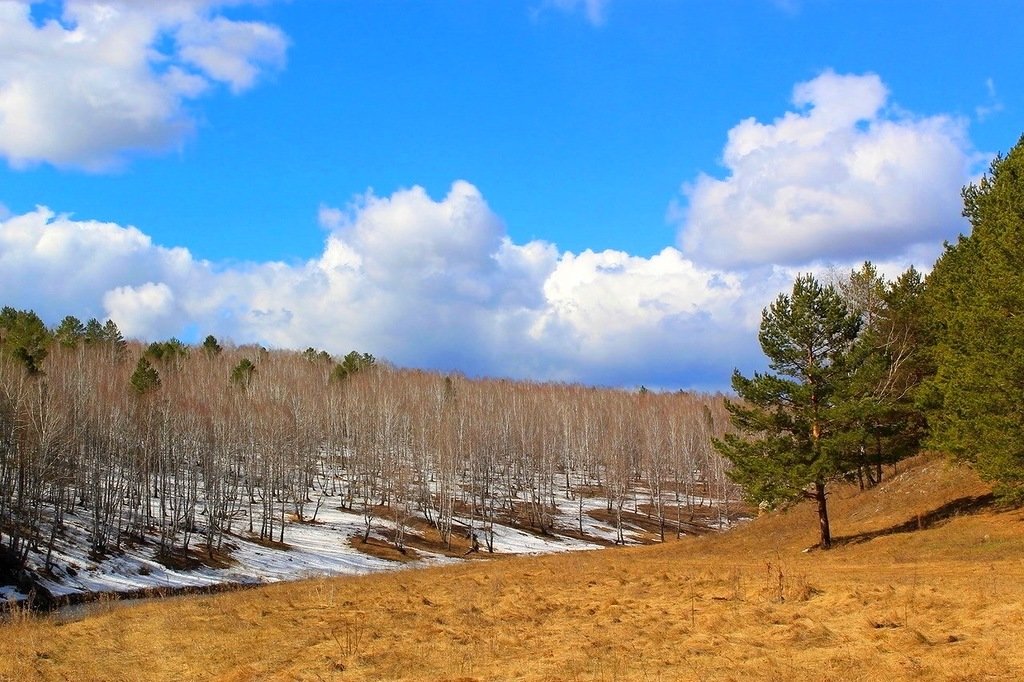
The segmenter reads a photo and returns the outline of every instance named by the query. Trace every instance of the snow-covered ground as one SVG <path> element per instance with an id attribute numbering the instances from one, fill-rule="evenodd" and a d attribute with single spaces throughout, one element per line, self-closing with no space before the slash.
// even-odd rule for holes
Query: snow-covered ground
<path id="1" fill-rule="evenodd" d="M 246 538 L 245 533 L 230 536 L 232 566 L 225 568 L 200 567 L 190 570 L 178 570 L 167 567 L 155 560 L 155 543 L 127 546 L 105 558 L 97 560 L 90 559 L 86 519 L 70 514 L 65 519 L 66 527 L 54 550 L 52 578 L 42 574 L 45 556 L 31 552 L 28 562 L 30 569 L 38 575 L 38 584 L 55 597 L 81 598 L 92 593 L 135 593 L 155 589 L 178 590 L 193 588 L 209 588 L 223 584 L 259 584 L 321 576 L 352 575 L 457 562 L 463 560 L 417 549 L 420 559 L 405 564 L 375 557 L 355 549 L 349 539 L 361 536 L 365 527 L 362 514 L 339 509 L 336 498 L 326 498 L 313 524 L 287 520 L 284 537 L 287 548 L 268 546 Z M 583 500 L 583 537 L 592 538 L 594 543 L 560 533 L 580 534 L 580 499 L 556 498 L 558 510 L 554 517 L 555 524 L 550 535 L 541 535 L 507 525 L 493 524 L 494 552 L 505 554 L 533 554 L 600 549 L 617 538 L 613 524 L 597 521 L 589 512 L 607 508 L 603 497 L 588 497 Z M 392 527 L 387 518 L 374 518 L 371 535 L 381 541 Z M 11 586 L 0 586 L 0 600 L 23 600 L 28 596 Z M 635 527 L 623 527 L 627 545 L 641 542 L 643 530 Z M 456 522 L 469 527 L 469 520 L 456 518 Z"/>

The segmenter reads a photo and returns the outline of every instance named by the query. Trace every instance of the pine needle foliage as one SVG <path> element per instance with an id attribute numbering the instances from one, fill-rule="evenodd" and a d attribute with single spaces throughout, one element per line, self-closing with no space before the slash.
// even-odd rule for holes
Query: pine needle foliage
<path id="1" fill-rule="evenodd" d="M 152 365 L 145 356 L 141 356 L 130 378 L 130 383 L 133 389 L 141 395 L 148 393 L 160 387 L 161 383 L 158 371 Z"/>
<path id="2" fill-rule="evenodd" d="M 1024 301 L 1024 135 L 1007 155 L 995 158 L 986 177 L 963 189 L 964 213 L 973 228 L 970 236 L 961 236 L 955 244 L 948 244 L 928 280 L 929 304 L 933 312 L 937 374 L 929 384 L 925 404 L 929 411 L 934 446 L 974 463 L 983 477 L 995 483 L 997 493 L 1007 502 L 1024 503 Z"/>
<path id="3" fill-rule="evenodd" d="M 249 358 L 243 358 L 232 368 L 230 376 L 231 382 L 245 388 L 249 387 L 257 370 L 255 365 Z"/>
<path id="4" fill-rule="evenodd" d="M 742 485 L 749 502 L 771 507 L 807 496 L 817 499 L 822 548 L 831 546 L 825 491 L 826 482 L 848 471 L 848 464 L 829 440 L 841 433 L 833 399 L 850 376 L 850 352 L 861 325 L 860 317 L 850 311 L 834 288 L 820 284 L 812 275 L 802 275 L 795 281 L 791 295 L 782 294 L 763 312 L 759 340 L 772 373 L 755 373 L 750 379 L 735 370 L 731 384 L 742 401 L 727 403 L 736 431 L 714 444 L 732 463 L 731 479 Z"/>

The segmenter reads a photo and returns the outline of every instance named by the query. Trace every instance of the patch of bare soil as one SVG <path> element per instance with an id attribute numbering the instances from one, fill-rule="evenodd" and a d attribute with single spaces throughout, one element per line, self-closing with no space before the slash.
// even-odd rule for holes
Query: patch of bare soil
<path id="1" fill-rule="evenodd" d="M 232 547 L 229 543 L 220 549 L 200 547 L 190 547 L 187 551 L 179 548 L 159 550 L 154 554 L 154 560 L 166 567 L 175 570 L 191 571 L 204 567 L 220 569 L 228 568 L 238 564 L 231 556 L 230 551 Z"/>
<path id="2" fill-rule="evenodd" d="M 414 549 L 407 546 L 402 549 L 397 548 L 393 542 L 386 541 L 371 537 L 364 542 L 362 534 L 350 536 L 348 541 L 352 547 L 365 554 L 382 559 L 404 563 L 412 562 L 421 558 L 420 554 Z"/>

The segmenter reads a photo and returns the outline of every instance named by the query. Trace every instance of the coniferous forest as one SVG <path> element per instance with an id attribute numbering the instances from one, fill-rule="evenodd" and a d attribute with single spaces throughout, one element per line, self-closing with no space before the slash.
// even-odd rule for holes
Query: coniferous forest
<path id="1" fill-rule="evenodd" d="M 972 231 L 946 247 L 926 279 L 913 267 L 889 282 L 870 264 L 823 284 L 810 274 L 798 277 L 790 294 L 782 294 L 764 312 L 758 337 L 771 371 L 747 377 L 735 372 L 731 385 L 742 400 L 726 403 L 735 429 L 715 444 L 735 466 L 731 473 L 752 503 L 770 507 L 808 496 L 817 503 L 822 548 L 831 546 L 826 487 L 828 482 L 856 474 L 862 488 L 880 482 L 884 466 L 928 447 L 972 463 L 1005 503 L 1024 501 L 1024 420 L 1020 409 L 1024 394 L 1024 136 L 1008 154 L 994 159 L 987 174 L 976 184 L 963 188 L 964 212 Z"/>

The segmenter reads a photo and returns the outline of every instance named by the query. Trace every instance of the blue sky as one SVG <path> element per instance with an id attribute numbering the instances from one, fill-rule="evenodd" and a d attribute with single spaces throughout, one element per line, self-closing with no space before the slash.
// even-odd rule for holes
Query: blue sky
<path id="1" fill-rule="evenodd" d="M 279 346 L 367 350 L 399 364 L 483 374 L 633 386 L 724 388 L 731 369 L 757 367 L 756 324 L 760 309 L 800 271 L 845 268 L 871 257 L 893 274 L 910 263 L 928 268 L 943 242 L 960 231 L 958 186 L 976 176 L 992 153 L 1018 141 L 1024 103 L 1024 9 L 1019 2 L 894 2 L 565 0 L 400 2 L 360 0 L 101 2 L 0 0 L 0 264 L 0 296 L 5 304 L 37 309 L 52 322 L 64 313 L 111 318 L 139 338 L 218 336 Z"/>

